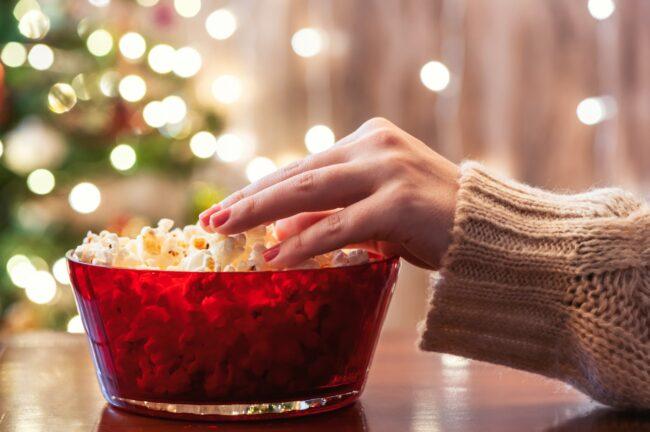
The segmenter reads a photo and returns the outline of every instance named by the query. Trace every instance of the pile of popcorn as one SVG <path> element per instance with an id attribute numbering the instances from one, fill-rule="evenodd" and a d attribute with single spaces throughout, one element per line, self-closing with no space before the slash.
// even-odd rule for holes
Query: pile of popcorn
<path id="1" fill-rule="evenodd" d="M 278 243 L 271 226 L 259 226 L 243 233 L 229 236 L 207 232 L 197 225 L 189 225 L 182 228 L 173 228 L 174 222 L 169 219 L 161 219 L 156 228 L 144 227 L 136 238 L 122 237 L 104 230 L 98 234 L 88 232 L 81 245 L 77 246 L 73 253 L 74 257 L 82 262 L 105 266 L 126 268 L 213 272 L 260 271 L 274 269 L 263 259 L 263 253 L 269 248 Z M 369 257 L 367 251 L 354 249 L 348 251 L 338 250 L 309 259 L 292 268 L 316 268 L 335 267 L 360 264 L 368 261 Z"/>

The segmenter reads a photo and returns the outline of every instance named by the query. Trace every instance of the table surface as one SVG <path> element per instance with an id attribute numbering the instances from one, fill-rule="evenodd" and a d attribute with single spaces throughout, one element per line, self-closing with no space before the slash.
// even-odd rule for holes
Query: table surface
<path id="1" fill-rule="evenodd" d="M 154 419 L 125 413 L 107 406 L 100 393 L 84 336 L 54 333 L 31 333 L 5 339 L 4 351 L 0 356 L 0 431 L 40 432 L 113 431 L 141 432 L 188 431 L 336 431 L 353 432 L 409 431 L 413 432 L 444 431 L 633 431 L 650 430 L 650 416 L 619 412 L 603 408 L 562 383 L 523 372 L 446 355 L 417 352 L 415 333 L 387 332 L 381 338 L 366 389 L 360 401 L 350 407 L 330 413 L 289 420 L 234 423 L 193 423 Z"/>

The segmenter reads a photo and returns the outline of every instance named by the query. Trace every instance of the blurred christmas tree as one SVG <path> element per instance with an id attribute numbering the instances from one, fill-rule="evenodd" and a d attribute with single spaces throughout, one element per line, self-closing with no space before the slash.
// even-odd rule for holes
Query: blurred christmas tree
<path id="1" fill-rule="evenodd" d="M 0 2 L 0 139 L 0 200 L 0 264 L 0 312 L 6 329 L 20 329 L 40 326 L 63 329 L 68 325 L 78 328 L 74 304 L 68 287 L 63 254 L 81 240 L 83 225 L 51 218 L 49 209 L 71 206 L 71 214 L 90 214 L 100 207 L 102 192 L 92 179 L 118 179 L 144 170 L 155 171 L 165 176 L 187 177 L 197 165 L 214 153 L 217 144 L 213 134 L 221 129 L 221 118 L 197 101 L 190 79 L 201 69 L 201 56 L 191 47 L 176 49 L 143 32 L 142 28 L 158 29 L 169 24 L 169 11 L 163 7 L 143 8 L 152 0 L 126 1 L 113 0 L 109 14 L 104 7 L 108 1 L 29 0 L 11 1 Z M 218 198 L 218 192 L 206 187 L 187 198 L 188 220 L 201 208 Z M 138 229 L 144 222 L 136 216 L 127 214 L 113 222 L 111 229 L 125 233 Z M 142 25 L 138 20 L 150 20 L 149 25 Z"/>

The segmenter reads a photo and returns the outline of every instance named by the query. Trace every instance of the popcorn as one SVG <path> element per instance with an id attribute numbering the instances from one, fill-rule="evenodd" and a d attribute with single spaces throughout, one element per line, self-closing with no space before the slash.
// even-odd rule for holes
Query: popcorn
<path id="1" fill-rule="evenodd" d="M 73 256 L 80 261 L 103 266 L 145 269 L 157 269 L 177 271 L 210 272 L 270 271 L 272 267 L 263 259 L 267 249 L 278 243 L 271 226 L 259 226 L 242 233 L 229 236 L 207 232 L 197 225 L 189 225 L 182 228 L 173 228 L 173 221 L 169 219 L 161 219 L 155 228 L 145 226 L 135 238 L 121 237 L 114 233 L 102 231 L 98 234 L 88 232 L 81 245 L 77 246 L 73 252 Z M 293 268 L 298 269 L 311 269 L 352 265 L 368 262 L 370 258 L 367 252 L 362 250 L 352 250 L 347 253 L 341 249 L 306 260 Z"/>

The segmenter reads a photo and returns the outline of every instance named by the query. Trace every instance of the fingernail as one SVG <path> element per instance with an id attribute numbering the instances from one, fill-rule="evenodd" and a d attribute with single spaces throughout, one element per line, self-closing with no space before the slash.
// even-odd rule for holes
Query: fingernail
<path id="1" fill-rule="evenodd" d="M 214 228 L 216 228 L 224 224 L 229 218 L 231 213 L 230 209 L 226 209 L 226 210 L 221 211 L 212 215 L 210 219 L 210 225 Z"/>
<path id="2" fill-rule="evenodd" d="M 280 244 L 279 244 L 272 247 L 263 253 L 263 257 L 266 263 L 272 260 L 276 257 L 277 257 L 280 251 Z"/>
<path id="3" fill-rule="evenodd" d="M 219 205 L 215 205 L 202 212 L 199 216 L 199 220 L 205 225 L 209 225 L 209 220 L 211 215 L 221 210 L 221 206 Z"/>

